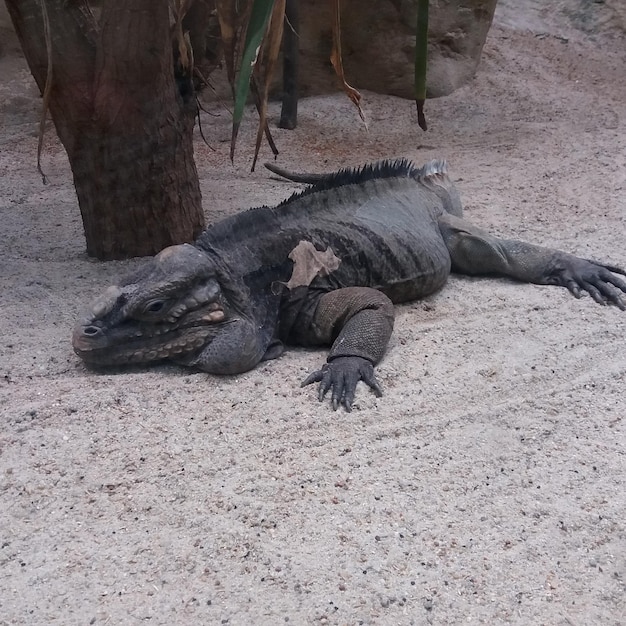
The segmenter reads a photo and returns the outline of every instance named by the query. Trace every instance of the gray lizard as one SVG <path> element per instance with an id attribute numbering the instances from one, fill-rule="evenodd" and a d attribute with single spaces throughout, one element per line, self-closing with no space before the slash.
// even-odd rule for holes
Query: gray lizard
<path id="1" fill-rule="evenodd" d="M 464 220 L 459 193 L 447 174 L 445 161 L 432 161 L 420 168 L 403 158 L 322 175 L 291 174 L 273 166 L 267 166 L 277 174 L 311 186 L 274 207 L 262 207 L 239 213 L 208 228 L 193 245 L 183 244 L 164 249 L 136 273 L 106 290 L 78 323 L 73 334 L 73 348 L 86 363 L 101 366 L 169 360 L 215 374 L 237 374 L 254 368 L 259 362 L 280 356 L 284 344 L 331 347 L 325 364 L 302 383 L 319 382 L 319 400 L 330 391 L 333 406 L 351 409 L 358 381 L 362 380 L 379 396 L 382 392 L 373 370 L 384 354 L 394 325 L 394 304 L 422 298 L 441 289 L 451 273 L 504 276 L 530 283 L 564 286 L 576 297 L 587 291 L 596 302 L 625 308 L 626 281 L 615 274 L 626 274 L 622 269 L 573 256 L 568 253 L 515 240 L 497 238 Z"/>

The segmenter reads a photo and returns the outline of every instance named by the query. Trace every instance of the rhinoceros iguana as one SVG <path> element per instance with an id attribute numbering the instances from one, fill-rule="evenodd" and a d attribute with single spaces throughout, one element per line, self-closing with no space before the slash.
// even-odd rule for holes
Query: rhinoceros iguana
<path id="1" fill-rule="evenodd" d="M 151 362 L 166 359 L 215 374 L 236 374 L 254 368 L 259 362 L 280 356 L 284 344 L 310 346 L 331 345 L 326 364 L 302 383 L 319 382 L 319 400 L 331 389 L 332 405 L 351 409 L 358 380 L 363 380 L 378 395 L 382 394 L 373 369 L 383 356 L 394 326 L 394 304 L 429 296 L 445 284 L 451 271 L 474 275 L 498 275 L 532 283 L 564 286 L 576 297 L 587 291 L 596 302 L 626 308 L 621 292 L 626 292 L 623 269 L 583 259 L 557 250 L 493 236 L 464 220 L 459 194 L 447 174 L 445 161 L 432 161 L 419 168 L 407 160 L 385 160 L 354 170 L 346 170 L 324 175 L 295 175 L 271 166 L 273 172 L 312 186 L 274 207 L 262 207 L 239 213 L 208 228 L 194 243 L 168 247 L 146 263 L 140 271 L 106 290 L 74 328 L 73 345 L 76 352 L 88 364 L 102 365 Z"/>

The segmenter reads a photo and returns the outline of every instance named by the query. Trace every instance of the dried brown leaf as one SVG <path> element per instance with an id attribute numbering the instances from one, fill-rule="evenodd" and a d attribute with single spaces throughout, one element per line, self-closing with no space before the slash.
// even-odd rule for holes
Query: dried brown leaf
<path id="1" fill-rule="evenodd" d="M 330 60 L 336 73 L 341 81 L 342 87 L 350 99 L 357 108 L 361 120 L 366 123 L 365 117 L 362 109 L 360 105 L 361 99 L 361 93 L 346 82 L 341 51 L 340 0 L 333 0 L 333 42 Z"/>
<path id="2" fill-rule="evenodd" d="M 232 0 L 215 0 L 215 5 L 219 23 L 228 80 L 234 95 L 237 63 L 240 53 L 239 49 L 245 39 L 245 26 L 247 23 L 253 0 L 241 0 L 237 3 Z"/>
<path id="3" fill-rule="evenodd" d="M 257 134 L 254 157 L 251 170 L 254 171 L 264 132 L 271 147 L 273 143 L 267 122 L 267 107 L 270 85 L 280 50 L 284 26 L 286 0 L 275 0 L 267 31 L 261 49 L 259 61 L 255 68 L 255 81 L 258 93 L 259 124 Z M 274 144 L 273 149 L 274 154 L 278 154 Z"/>

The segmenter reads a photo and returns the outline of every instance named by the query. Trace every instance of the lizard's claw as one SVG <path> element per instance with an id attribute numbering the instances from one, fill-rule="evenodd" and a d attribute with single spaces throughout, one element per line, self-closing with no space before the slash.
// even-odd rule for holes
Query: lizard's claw
<path id="1" fill-rule="evenodd" d="M 612 303 L 622 310 L 626 310 L 626 304 L 620 292 L 626 293 L 626 281 L 615 274 L 626 275 L 625 271 L 620 268 L 606 265 L 568 255 L 554 271 L 551 282 L 566 287 L 575 297 L 580 298 L 583 292 L 588 292 L 595 301 L 602 305 Z"/>
<path id="2" fill-rule="evenodd" d="M 301 387 L 312 383 L 320 382 L 318 394 L 320 402 L 324 399 L 328 391 L 332 389 L 331 401 L 334 411 L 342 404 L 349 413 L 351 410 L 357 384 L 361 379 L 371 388 L 378 397 L 382 396 L 382 391 L 374 373 L 374 368 L 370 361 L 361 357 L 350 356 L 346 357 L 337 357 L 327 363 L 319 370 L 312 373 L 302 382 Z"/>

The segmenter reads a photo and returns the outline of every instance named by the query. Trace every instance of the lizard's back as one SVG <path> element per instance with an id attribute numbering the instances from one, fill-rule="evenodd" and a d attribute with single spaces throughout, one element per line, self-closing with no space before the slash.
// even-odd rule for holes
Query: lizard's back
<path id="1" fill-rule="evenodd" d="M 277 267 L 290 258 L 298 264 L 296 249 L 301 242 L 309 242 L 319 251 L 331 250 L 338 261 L 337 267 L 328 273 L 322 271 L 311 280 L 310 287 L 324 291 L 351 286 L 368 286 L 382 290 L 395 302 L 410 300 L 432 293 L 444 284 L 450 272 L 450 257 L 437 223 L 438 218 L 447 208 L 441 196 L 443 188 L 423 184 L 415 174 L 421 172 L 405 161 L 383 163 L 358 172 L 339 173 L 271 208 L 264 207 L 236 215 L 208 229 L 198 242 L 198 246 L 216 249 L 239 265 L 243 273 L 258 271 L 259 267 Z"/>

